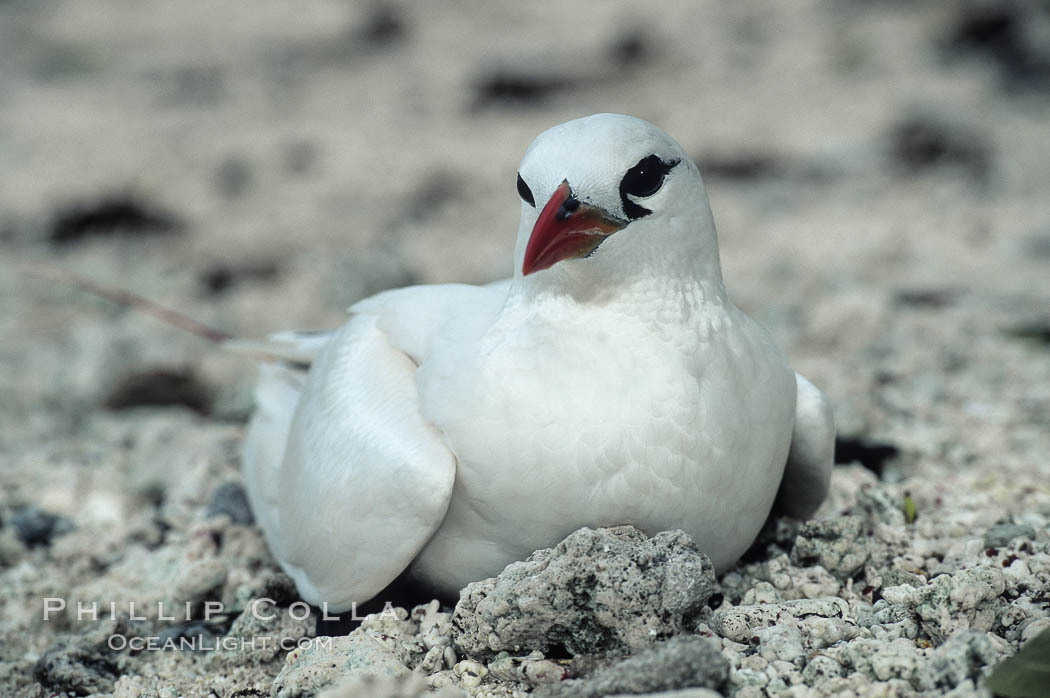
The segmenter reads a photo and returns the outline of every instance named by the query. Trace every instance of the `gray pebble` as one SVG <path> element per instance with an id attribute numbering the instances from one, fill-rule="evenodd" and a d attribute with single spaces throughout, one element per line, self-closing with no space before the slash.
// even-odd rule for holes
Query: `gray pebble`
<path id="1" fill-rule="evenodd" d="M 902 506 L 903 502 L 895 498 L 881 485 L 872 484 L 861 488 L 857 494 L 857 505 L 867 516 L 869 523 L 882 523 L 893 526 L 905 525 L 906 519 Z"/>
<path id="2" fill-rule="evenodd" d="M 181 572 L 172 590 L 172 595 L 177 603 L 202 601 L 218 597 L 227 578 L 227 570 L 226 563 L 218 558 L 208 558 L 195 562 Z"/>
<path id="3" fill-rule="evenodd" d="M 914 587 L 907 584 L 883 589 L 883 599 L 893 606 L 904 607 L 915 614 L 924 632 L 936 643 L 941 643 L 951 636 L 972 627 L 981 630 L 987 630 L 999 614 L 998 598 L 1005 592 L 1005 581 L 1001 569 L 988 565 L 958 571 L 951 575 L 945 574 L 939 575 L 923 586 Z"/>
<path id="4" fill-rule="evenodd" d="M 1002 654 L 985 633 L 972 630 L 967 630 L 951 638 L 933 652 L 922 671 L 921 680 L 925 689 L 945 692 L 955 688 L 968 679 L 977 684 L 987 668 L 988 670 L 998 662 Z"/>
<path id="5" fill-rule="evenodd" d="M 1037 532 L 1031 526 L 1006 523 L 996 525 L 988 529 L 984 536 L 984 546 L 992 548 L 1004 547 L 1017 538 L 1026 538 L 1033 541 Z"/>
<path id="6" fill-rule="evenodd" d="M 288 609 L 278 608 L 267 602 L 257 602 L 252 601 L 233 622 L 226 636 L 228 644 L 208 654 L 206 662 L 211 671 L 226 672 L 232 667 L 248 665 L 261 665 L 271 662 L 288 647 L 295 646 L 299 641 L 309 643 L 309 639 L 315 636 L 316 617 L 312 612 L 304 618 L 294 616 Z"/>
<path id="7" fill-rule="evenodd" d="M 498 577 L 470 584 L 463 590 L 453 616 L 455 642 L 459 653 L 473 657 L 490 657 L 501 651 L 515 653 L 561 647 L 573 654 L 618 655 L 679 633 L 713 593 L 714 577 L 712 565 L 683 531 L 662 532 L 651 538 L 631 526 L 594 530 L 583 527 L 553 548 L 535 552 L 527 561 L 509 565 Z"/>
<path id="8" fill-rule="evenodd" d="M 533 693 L 538 698 L 598 698 L 612 694 L 639 694 L 686 688 L 702 688 L 721 689 L 729 678 L 729 665 L 715 643 L 700 637 L 684 635 L 665 641 L 610 666 L 601 668 L 585 679 L 570 679 L 557 684 L 548 684 L 540 687 Z"/>
<path id="9" fill-rule="evenodd" d="M 863 520 L 857 516 L 844 516 L 836 519 L 808 521 L 801 527 L 791 555 L 792 561 L 800 565 L 818 564 L 832 574 L 841 579 L 848 579 L 862 569 L 869 556 Z"/>
<path id="10" fill-rule="evenodd" d="M 416 672 L 407 675 L 395 677 L 377 676 L 349 677 L 317 693 L 315 698 L 467 698 L 468 694 L 454 686 L 447 686 L 431 691 L 428 687 L 425 679 Z"/>
<path id="11" fill-rule="evenodd" d="M 10 523 L 15 530 L 20 541 L 28 547 L 48 546 L 54 537 L 72 531 L 75 527 L 72 521 L 62 516 L 51 513 L 34 506 L 28 506 L 17 511 L 11 516 Z"/>
<path id="12" fill-rule="evenodd" d="M 54 691 L 82 695 L 111 692 L 114 682 L 122 673 L 116 661 L 105 653 L 93 648 L 67 642 L 61 641 L 49 647 L 38 660 L 34 668 L 34 677 L 46 687 Z"/>
<path id="13" fill-rule="evenodd" d="M 849 619 L 849 605 L 842 599 L 835 597 L 819 599 L 802 599 L 771 603 L 723 607 L 717 610 L 712 616 L 710 623 L 712 630 L 719 635 L 735 642 L 748 643 L 757 631 L 784 623 L 787 619 L 793 619 L 798 622 L 811 617 L 830 619 Z"/>
<path id="14" fill-rule="evenodd" d="M 926 582 L 916 574 L 896 568 L 891 568 L 881 573 L 881 587 L 887 587 L 903 585 L 907 585 L 913 587 L 922 587 Z"/>
<path id="15" fill-rule="evenodd" d="M 241 485 L 235 482 L 228 482 L 221 485 L 214 491 L 206 513 L 207 518 L 223 515 L 227 515 L 234 524 L 252 525 L 254 521 L 254 516 L 247 499 L 246 493 Z"/>
<path id="16" fill-rule="evenodd" d="M 844 670 L 840 662 L 829 656 L 818 654 L 809 660 L 802 672 L 802 678 L 808 686 L 818 687 L 824 682 L 831 679 L 843 677 Z"/>
<path id="17" fill-rule="evenodd" d="M 82 695 L 111 692 L 116 679 L 127 671 L 127 657 L 110 649 L 106 644 L 111 635 L 135 635 L 128 626 L 118 621 L 106 621 L 95 624 L 79 635 L 62 637 L 46 649 L 34 666 L 33 673 L 35 679 L 52 692 Z"/>
<path id="18" fill-rule="evenodd" d="M 322 689 L 343 680 L 356 679 L 396 679 L 410 675 L 409 669 L 400 662 L 393 651 L 371 635 L 360 633 L 353 633 L 347 636 L 334 637 L 297 651 L 295 655 L 289 658 L 273 683 L 272 694 L 275 698 L 306 698 L 314 695 Z"/>
<path id="19" fill-rule="evenodd" d="M 787 625 L 775 625 L 755 632 L 759 642 L 759 654 L 768 661 L 784 661 L 801 668 L 805 656 L 801 634 L 798 628 Z"/>
<path id="20" fill-rule="evenodd" d="M 917 687 L 919 673 L 923 665 L 923 656 L 912 641 L 901 638 L 889 642 L 867 639 L 858 639 L 844 645 L 831 648 L 825 651 L 839 661 L 850 670 L 862 674 L 875 681 L 903 680 Z"/>

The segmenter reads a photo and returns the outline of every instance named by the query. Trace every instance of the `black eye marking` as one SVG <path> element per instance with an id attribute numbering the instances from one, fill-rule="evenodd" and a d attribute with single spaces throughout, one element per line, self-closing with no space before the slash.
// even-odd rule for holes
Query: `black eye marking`
<path id="1" fill-rule="evenodd" d="M 563 202 L 557 211 L 555 216 L 557 220 L 567 220 L 580 206 L 580 201 L 575 196 L 571 196 Z"/>
<path id="2" fill-rule="evenodd" d="M 519 173 L 517 176 L 517 190 L 521 199 L 533 207 L 535 207 L 535 200 L 532 192 Z"/>
<path id="3" fill-rule="evenodd" d="M 653 211 L 643 207 L 632 201 L 628 197 L 646 198 L 653 195 L 661 188 L 666 174 L 681 161 L 677 159 L 670 162 L 663 162 L 655 153 L 645 157 L 627 171 L 620 183 L 620 192 L 624 213 L 632 220 L 648 215 Z"/>

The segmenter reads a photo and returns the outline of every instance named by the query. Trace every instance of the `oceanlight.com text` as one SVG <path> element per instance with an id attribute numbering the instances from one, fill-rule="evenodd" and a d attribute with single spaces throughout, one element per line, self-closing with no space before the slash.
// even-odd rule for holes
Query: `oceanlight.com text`
<path id="1" fill-rule="evenodd" d="M 121 634 L 114 634 L 107 639 L 107 646 L 114 651 L 129 650 L 133 652 L 171 650 L 183 650 L 200 651 L 223 650 L 227 652 L 265 650 L 271 650 L 275 647 L 282 651 L 315 647 L 322 649 L 331 649 L 333 638 L 327 635 L 315 638 L 299 638 L 259 636 L 249 638 L 241 637 L 211 637 L 200 635 L 192 637 L 128 636 Z"/>

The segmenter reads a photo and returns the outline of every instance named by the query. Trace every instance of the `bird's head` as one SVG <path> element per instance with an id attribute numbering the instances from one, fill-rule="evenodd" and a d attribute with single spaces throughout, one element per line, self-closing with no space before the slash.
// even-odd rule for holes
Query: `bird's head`
<path id="1" fill-rule="evenodd" d="M 648 275 L 684 275 L 720 283 L 721 279 L 714 227 L 706 192 L 695 164 L 681 146 L 656 126 L 634 117 L 614 114 L 599 114 L 560 124 L 540 134 L 528 148 L 518 171 L 517 188 L 523 204 L 515 257 L 516 277 L 544 273 L 552 278 L 621 280 L 625 276 L 641 272 Z"/>

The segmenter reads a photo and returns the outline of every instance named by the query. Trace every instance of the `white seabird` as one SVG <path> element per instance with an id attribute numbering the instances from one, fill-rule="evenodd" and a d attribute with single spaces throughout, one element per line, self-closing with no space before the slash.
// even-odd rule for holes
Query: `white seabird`
<path id="1" fill-rule="evenodd" d="M 718 571 L 732 564 L 751 544 L 780 492 L 779 507 L 796 518 L 810 517 L 827 494 L 835 429 L 824 394 L 791 368 L 767 331 L 732 304 L 723 285 L 714 222 L 699 171 L 682 147 L 654 125 L 626 115 L 600 114 L 552 127 L 535 139 L 521 162 L 517 184 L 522 203 L 512 278 L 484 286 L 452 284 L 418 286 L 383 292 L 353 305 L 349 322 L 332 334 L 275 334 L 269 347 L 290 359 L 288 364 L 264 364 L 243 452 L 245 478 L 252 507 L 275 555 L 307 601 L 339 612 L 374 596 L 406 569 L 441 593 L 454 594 L 469 582 L 498 574 L 505 565 L 558 542 L 580 526 L 631 524 L 649 533 L 681 527 L 709 555 Z"/>

